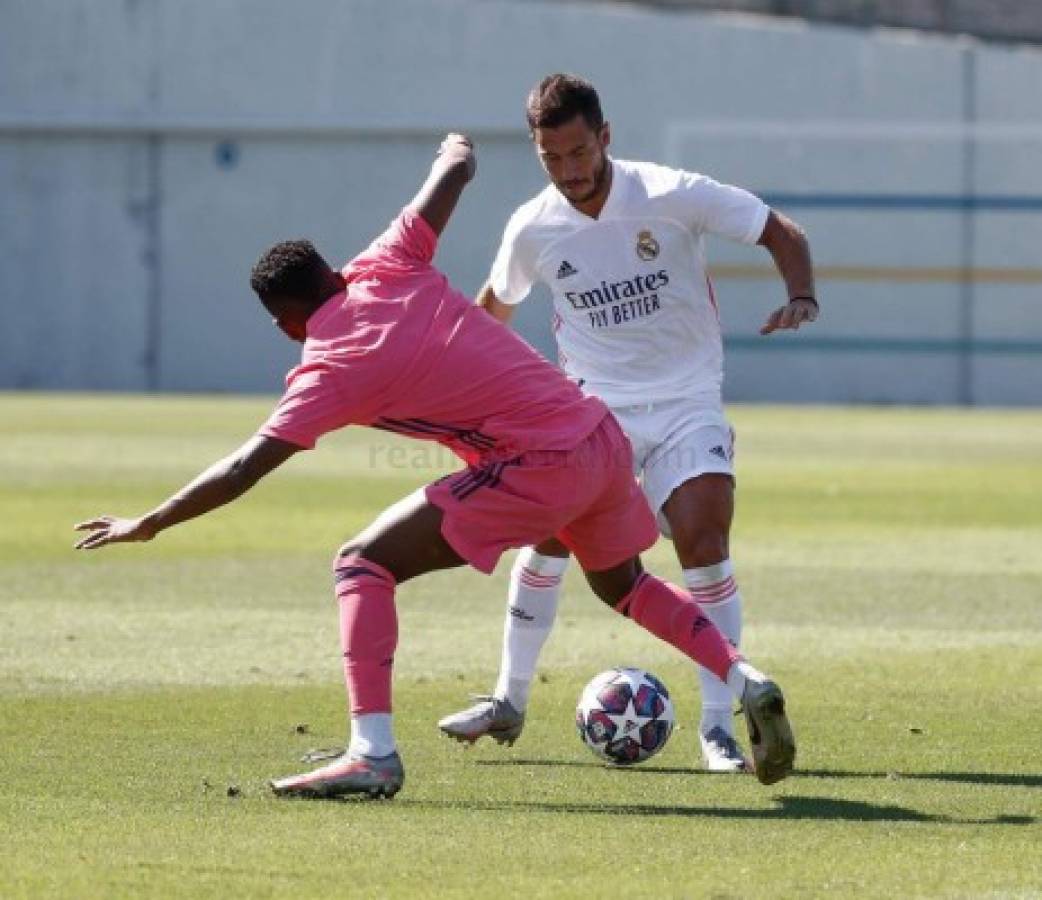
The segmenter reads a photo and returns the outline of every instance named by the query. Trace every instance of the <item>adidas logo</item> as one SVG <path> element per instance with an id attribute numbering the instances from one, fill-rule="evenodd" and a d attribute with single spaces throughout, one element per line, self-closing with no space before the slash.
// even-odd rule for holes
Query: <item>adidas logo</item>
<path id="1" fill-rule="evenodd" d="M 727 461 L 727 456 L 726 452 L 722 446 L 718 445 L 711 448 L 709 452 L 723 460 Z"/>
<path id="2" fill-rule="evenodd" d="M 692 624 L 690 633 L 692 637 L 697 636 L 701 631 L 710 626 L 710 622 L 708 618 L 703 615 L 698 615 Z"/>
<path id="3" fill-rule="evenodd" d="M 557 278 L 562 279 L 572 275 L 577 274 L 577 270 L 565 259 L 560 265 L 557 271 Z"/>

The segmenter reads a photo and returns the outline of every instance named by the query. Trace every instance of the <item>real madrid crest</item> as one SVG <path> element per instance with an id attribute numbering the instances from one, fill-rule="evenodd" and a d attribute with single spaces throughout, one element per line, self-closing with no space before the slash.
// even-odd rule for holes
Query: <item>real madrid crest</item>
<path id="1" fill-rule="evenodd" d="M 636 252 L 639 258 L 645 261 L 650 261 L 654 259 L 659 255 L 660 249 L 659 244 L 652 234 L 650 230 L 643 230 L 638 233 L 636 248 Z"/>

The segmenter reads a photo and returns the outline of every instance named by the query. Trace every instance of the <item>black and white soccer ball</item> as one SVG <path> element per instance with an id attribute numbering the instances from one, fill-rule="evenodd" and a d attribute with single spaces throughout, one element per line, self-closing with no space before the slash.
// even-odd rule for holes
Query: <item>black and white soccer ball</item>
<path id="1" fill-rule="evenodd" d="M 668 690 L 660 680 L 647 671 L 637 668 L 616 668 L 601 673 L 589 682 L 580 696 L 576 712 L 576 724 L 581 739 L 592 752 L 602 759 L 618 765 L 628 765 L 641 762 L 656 754 L 664 747 L 674 727 L 674 709 Z"/>

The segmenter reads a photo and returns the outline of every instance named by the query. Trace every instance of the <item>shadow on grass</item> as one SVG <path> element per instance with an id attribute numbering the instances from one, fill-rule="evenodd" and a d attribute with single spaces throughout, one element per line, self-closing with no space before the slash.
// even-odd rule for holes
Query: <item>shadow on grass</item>
<path id="1" fill-rule="evenodd" d="M 618 766 L 594 760 L 521 759 L 489 759 L 487 760 L 475 760 L 473 765 L 484 766 L 511 766 L 526 767 L 530 766 L 586 768 L 602 769 L 626 774 L 683 775 L 700 775 L 711 777 L 711 773 L 699 768 L 651 766 L 647 765 L 631 766 Z"/>
<path id="2" fill-rule="evenodd" d="M 457 809 L 469 811 L 520 812 L 620 816 L 703 818 L 761 820 L 801 820 L 879 822 L 908 822 L 967 825 L 1034 825 L 1036 818 L 1029 816 L 999 816 L 992 819 L 962 819 L 928 814 L 895 805 L 881 805 L 860 801 L 829 798 L 787 796 L 775 798 L 775 808 L 748 808 L 689 806 L 598 804 L 585 803 L 496 800 L 454 801 L 398 799 L 395 805 L 422 808 Z"/>
<path id="3" fill-rule="evenodd" d="M 1029 787 L 1042 787 L 1042 775 L 1034 774 L 960 772 L 917 772 L 913 773 L 830 769 L 797 769 L 790 778 L 919 780 L 926 780 L 996 786 Z M 720 777 L 698 768 L 646 766 L 613 766 L 595 761 L 586 761 L 543 759 L 500 759 L 496 760 L 476 760 L 473 764 L 481 766 L 531 766 L 601 768 L 628 774 L 651 775 L 691 775 L 709 777 Z"/>
<path id="4" fill-rule="evenodd" d="M 1032 774 L 965 772 L 916 772 L 910 773 L 896 772 L 876 772 L 819 769 L 815 770 L 799 770 L 795 775 L 805 777 L 828 778 L 881 778 L 893 780 L 926 780 L 996 786 L 1029 787 L 1042 787 L 1042 775 Z"/>

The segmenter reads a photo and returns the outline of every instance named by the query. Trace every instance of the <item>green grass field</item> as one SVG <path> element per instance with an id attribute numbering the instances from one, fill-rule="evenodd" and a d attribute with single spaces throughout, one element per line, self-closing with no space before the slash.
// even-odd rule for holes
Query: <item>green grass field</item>
<path id="1" fill-rule="evenodd" d="M 419 445 L 389 444 L 386 435 L 357 429 L 328 439 L 227 509 L 163 535 L 154 543 L 74 555 L 71 523 L 94 514 L 142 512 L 249 434 L 270 408 L 267 400 L 6 395 L 0 396 L 0 897 L 105 897 L 136 896 L 587 897 L 1040 896 L 1042 881 L 1042 413 L 737 407 L 740 494 L 733 553 L 746 603 L 746 650 L 785 686 L 799 743 L 798 772 L 780 785 L 704 774 L 697 768 L 697 695 L 693 671 L 678 654 L 598 604 L 573 570 L 523 738 L 509 751 L 486 742 L 467 752 L 438 735 L 435 720 L 490 686 L 497 663 L 508 563 L 491 579 L 463 570 L 429 577 L 399 591 L 401 632 L 396 681 L 397 730 L 409 776 L 394 802 L 286 802 L 269 796 L 266 780 L 298 770 L 303 751 L 344 741 L 345 713 L 329 564 L 337 545 L 387 504 L 439 472 Z M 589 676 L 616 664 L 641 665 L 659 674 L 675 693 L 680 727 L 661 756 L 633 770 L 605 769 L 579 744 L 572 723 L 575 699 Z M 663 542 L 646 558 L 651 568 L 676 579 L 678 567 Z"/>

